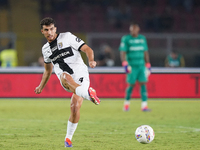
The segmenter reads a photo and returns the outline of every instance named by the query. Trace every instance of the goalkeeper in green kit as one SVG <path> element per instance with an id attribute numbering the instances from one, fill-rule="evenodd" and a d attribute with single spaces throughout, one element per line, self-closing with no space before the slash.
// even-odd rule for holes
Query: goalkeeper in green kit
<path id="1" fill-rule="evenodd" d="M 127 72 L 126 80 L 128 84 L 128 86 L 126 90 L 126 95 L 124 105 L 124 111 L 129 111 L 130 103 L 130 101 L 133 89 L 136 83 L 137 80 L 139 82 L 140 88 L 141 100 L 142 98 L 141 109 L 143 111 L 152 111 L 148 108 L 147 101 L 148 97 L 147 95 L 147 91 L 146 84 L 148 80 L 148 76 L 150 75 L 151 71 L 151 66 L 149 58 L 147 42 L 145 36 L 139 34 L 140 29 L 139 25 L 135 23 L 131 23 L 130 26 L 129 31 L 130 29 L 130 34 L 126 35 L 124 35 L 121 39 L 120 47 L 119 47 L 122 64 L 122 65 L 125 69 L 126 74 Z"/>

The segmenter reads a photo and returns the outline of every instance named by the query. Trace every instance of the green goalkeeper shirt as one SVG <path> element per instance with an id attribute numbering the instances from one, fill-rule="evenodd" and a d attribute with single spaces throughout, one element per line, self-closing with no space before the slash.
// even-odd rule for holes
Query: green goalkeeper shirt
<path id="1" fill-rule="evenodd" d="M 140 34 L 139 33 L 138 37 L 134 37 L 130 34 L 126 35 L 125 35 L 121 38 L 121 42 L 120 45 L 119 50 L 122 51 L 126 52 L 126 59 L 127 61 L 130 66 L 138 66 L 143 65 L 145 64 L 144 53 L 146 51 L 148 51 L 147 40 L 146 42 L 146 37 Z"/>

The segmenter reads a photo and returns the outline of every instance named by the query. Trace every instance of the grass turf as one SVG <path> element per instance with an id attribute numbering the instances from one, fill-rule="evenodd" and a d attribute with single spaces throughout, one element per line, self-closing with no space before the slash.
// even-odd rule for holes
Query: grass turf
<path id="1" fill-rule="evenodd" d="M 139 149 L 148 150 L 185 150 L 190 149 L 195 150 L 200 149 L 200 116 L 200 108 L 199 110 L 200 101 L 193 99 L 163 99 L 149 100 L 149 107 L 154 111 L 150 112 L 140 112 L 140 106 L 141 102 L 139 99 L 131 101 L 130 112 L 122 112 L 123 99 L 102 99 L 101 105 L 97 106 L 90 102 L 85 100 L 83 103 L 81 110 L 81 118 L 77 129 L 72 140 L 74 150 L 120 150 L 124 149 L 129 150 Z M 0 149 L 3 150 L 56 150 L 64 149 L 64 139 L 66 132 L 67 122 L 70 111 L 69 105 L 71 100 L 67 99 L 0 99 Z M 155 138 L 153 142 L 149 144 L 141 144 L 137 142 L 134 135 L 136 128 L 143 124 L 148 124 L 155 130 Z"/>

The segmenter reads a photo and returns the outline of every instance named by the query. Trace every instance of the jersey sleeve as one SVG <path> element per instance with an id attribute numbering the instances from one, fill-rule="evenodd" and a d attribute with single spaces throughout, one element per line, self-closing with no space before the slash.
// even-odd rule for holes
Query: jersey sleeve
<path id="1" fill-rule="evenodd" d="M 43 54 L 44 62 L 47 63 L 51 63 L 51 62 L 50 58 L 49 58 Z"/>
<path id="2" fill-rule="evenodd" d="M 80 51 L 80 49 L 85 43 L 85 42 L 76 36 L 69 32 L 68 34 L 68 38 L 70 46 L 79 51 Z"/>
<path id="3" fill-rule="evenodd" d="M 43 46 L 42 51 L 42 52 L 45 64 L 46 63 L 51 63 L 51 59 L 49 58 L 47 53 L 49 53 L 43 49 L 45 48 Z"/>
<path id="4" fill-rule="evenodd" d="M 127 43 L 126 36 L 124 36 L 121 38 L 121 42 L 119 48 L 120 51 L 128 51 L 128 47 Z"/>

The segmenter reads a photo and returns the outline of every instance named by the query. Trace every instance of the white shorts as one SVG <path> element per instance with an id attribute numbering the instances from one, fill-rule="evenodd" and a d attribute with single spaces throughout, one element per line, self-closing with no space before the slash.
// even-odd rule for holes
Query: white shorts
<path id="1" fill-rule="evenodd" d="M 79 69 L 75 71 L 73 69 L 74 73 L 71 75 L 75 82 L 80 85 L 85 86 L 85 88 L 89 88 L 90 83 L 88 70 L 84 69 L 85 70 L 81 69 Z M 71 92 L 70 90 L 64 87 L 59 77 L 60 82 L 62 86 L 66 91 Z M 70 75 L 68 72 L 64 72 L 62 73 L 66 73 Z"/>

